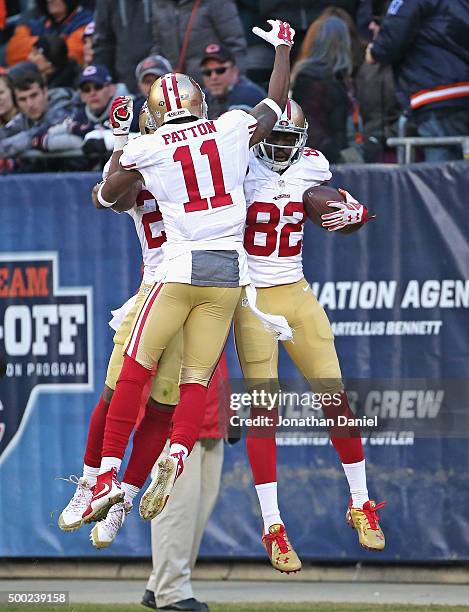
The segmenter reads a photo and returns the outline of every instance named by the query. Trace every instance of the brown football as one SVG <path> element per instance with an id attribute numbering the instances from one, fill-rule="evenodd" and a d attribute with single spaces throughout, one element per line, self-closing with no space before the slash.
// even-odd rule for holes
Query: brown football
<path id="1" fill-rule="evenodd" d="M 333 201 L 345 201 L 345 197 L 335 188 L 325 185 L 309 187 L 303 194 L 303 202 L 306 214 L 311 221 L 318 226 L 322 227 L 321 215 L 327 213 L 333 212 L 335 209 L 328 206 L 326 202 Z M 363 223 L 358 223 L 344 228 L 337 231 L 343 234 L 349 234 L 355 232 L 363 226 Z"/>

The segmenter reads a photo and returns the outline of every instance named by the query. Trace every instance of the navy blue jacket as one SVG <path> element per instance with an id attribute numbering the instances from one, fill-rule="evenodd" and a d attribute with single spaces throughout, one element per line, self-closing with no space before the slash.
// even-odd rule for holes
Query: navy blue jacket
<path id="1" fill-rule="evenodd" d="M 466 26 L 469 22 L 469 0 L 393 0 L 383 21 L 379 35 L 373 44 L 372 55 L 381 64 L 392 64 L 396 80 L 398 98 L 403 108 L 411 108 L 415 111 L 433 110 L 450 106 L 469 107 L 469 37 Z"/>

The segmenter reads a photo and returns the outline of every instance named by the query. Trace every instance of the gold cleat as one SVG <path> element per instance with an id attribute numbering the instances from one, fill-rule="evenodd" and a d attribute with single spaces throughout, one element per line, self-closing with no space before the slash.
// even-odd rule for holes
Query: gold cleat
<path id="1" fill-rule="evenodd" d="M 298 556 L 290 544 L 285 528 L 282 524 L 275 524 L 269 527 L 269 532 L 262 537 L 262 541 L 265 547 L 271 563 L 274 568 L 282 573 L 295 573 L 301 570 L 302 565 Z"/>
<path id="2" fill-rule="evenodd" d="M 367 550 L 372 551 L 382 551 L 385 547 L 385 536 L 379 524 L 379 519 L 378 510 L 386 505 L 384 501 L 377 504 L 372 500 L 365 502 L 362 509 L 352 507 L 351 499 L 346 515 L 346 520 L 349 526 L 357 530 L 360 545 Z"/>

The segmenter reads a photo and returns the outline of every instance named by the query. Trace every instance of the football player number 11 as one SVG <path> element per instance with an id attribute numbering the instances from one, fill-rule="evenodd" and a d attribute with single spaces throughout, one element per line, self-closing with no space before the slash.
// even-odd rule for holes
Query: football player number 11
<path id="1" fill-rule="evenodd" d="M 200 191 L 190 147 L 186 145 L 177 148 L 173 156 L 174 161 L 181 163 L 186 187 L 189 199 L 184 205 L 185 211 L 190 212 L 200 211 L 209 209 L 209 201 L 211 208 L 216 208 L 233 204 L 231 195 L 226 193 L 226 191 L 218 148 L 215 139 L 211 139 L 203 142 L 200 148 L 200 153 L 208 158 L 215 195 L 209 198 L 201 198 Z"/>

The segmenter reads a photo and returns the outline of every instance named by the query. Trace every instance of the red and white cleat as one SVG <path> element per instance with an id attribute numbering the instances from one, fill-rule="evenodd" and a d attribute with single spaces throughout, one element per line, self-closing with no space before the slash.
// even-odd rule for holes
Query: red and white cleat
<path id="1" fill-rule="evenodd" d="M 302 565 L 300 560 L 289 540 L 285 527 L 281 524 L 274 524 L 269 527 L 269 532 L 262 537 L 262 542 L 265 547 L 271 563 L 274 568 L 282 573 L 295 573 L 301 570 Z"/>
<path id="2" fill-rule="evenodd" d="M 357 530 L 360 545 L 367 550 L 372 551 L 382 551 L 385 547 L 385 537 L 379 523 L 379 517 L 378 510 L 385 506 L 385 502 L 381 502 L 377 505 L 372 499 L 365 502 L 362 508 L 354 508 L 350 498 L 349 507 L 346 514 L 346 521 L 349 526 Z"/>
<path id="3" fill-rule="evenodd" d="M 117 478 L 117 472 L 116 467 L 102 474 L 98 475 L 96 484 L 93 488 L 93 496 L 87 508 L 84 512 L 82 518 L 84 523 L 89 523 L 102 520 L 106 517 L 109 510 L 114 504 L 122 501 L 124 497 L 124 493 Z"/>
<path id="4" fill-rule="evenodd" d="M 141 518 L 145 520 L 151 520 L 161 513 L 165 506 L 168 500 L 173 487 L 178 477 L 182 474 L 184 467 L 184 453 L 180 452 L 159 460 L 156 472 L 149 486 L 140 500 L 139 511 Z"/>

